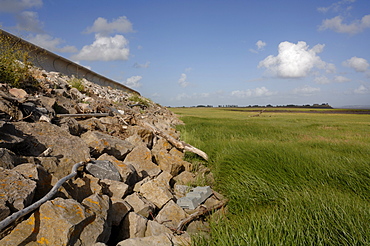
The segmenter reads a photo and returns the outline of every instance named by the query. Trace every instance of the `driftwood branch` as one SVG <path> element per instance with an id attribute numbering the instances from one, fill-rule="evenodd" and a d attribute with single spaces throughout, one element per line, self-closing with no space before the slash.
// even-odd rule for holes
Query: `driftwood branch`
<path id="1" fill-rule="evenodd" d="M 181 233 L 186 225 L 203 215 L 205 215 L 213 211 L 221 208 L 225 206 L 227 202 L 226 198 L 225 200 L 219 201 L 221 202 L 217 204 L 209 208 L 208 208 L 203 205 L 200 206 L 198 211 L 192 214 L 188 217 L 180 221 L 176 229 L 177 234 L 178 233 Z"/>
<path id="2" fill-rule="evenodd" d="M 86 117 L 84 118 L 91 117 L 104 117 L 109 116 L 109 113 L 82 113 L 80 114 L 58 114 L 55 116 L 60 118 L 65 117 Z"/>
<path id="3" fill-rule="evenodd" d="M 13 222 L 36 209 L 44 203 L 52 198 L 58 191 L 58 190 L 63 183 L 77 175 L 77 169 L 84 164 L 86 163 L 84 162 L 79 162 L 73 166 L 71 173 L 58 181 L 50 191 L 42 198 L 33 204 L 23 209 L 16 212 L 4 219 L 4 220 L 0 221 L 0 231 L 1 231 Z"/>
<path id="4" fill-rule="evenodd" d="M 191 145 L 186 143 L 182 141 L 180 141 L 169 135 L 159 130 L 159 129 L 152 125 L 146 122 L 141 122 L 143 126 L 148 128 L 155 134 L 159 136 L 164 138 L 175 147 L 180 150 L 184 150 L 187 151 L 194 153 L 198 155 L 207 161 L 208 161 L 208 155 L 204 152 Z"/>

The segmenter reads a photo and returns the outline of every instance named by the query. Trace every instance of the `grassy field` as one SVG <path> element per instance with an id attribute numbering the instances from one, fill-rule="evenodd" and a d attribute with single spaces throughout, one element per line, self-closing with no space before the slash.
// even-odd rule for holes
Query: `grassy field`
<path id="1" fill-rule="evenodd" d="M 257 113 L 246 109 L 203 108 L 172 108 L 187 125 L 177 127 L 181 132 L 182 139 L 203 150 L 211 156 L 207 166 L 211 168 L 215 177 L 214 189 L 218 190 L 229 198 L 228 211 L 224 217 L 215 216 L 210 219 L 211 231 L 211 239 L 199 239 L 195 245 L 370 245 L 370 115 L 311 113 L 273 112 L 264 112 L 258 117 L 250 117 Z M 189 161 L 200 162 L 196 156 L 188 154 Z"/>

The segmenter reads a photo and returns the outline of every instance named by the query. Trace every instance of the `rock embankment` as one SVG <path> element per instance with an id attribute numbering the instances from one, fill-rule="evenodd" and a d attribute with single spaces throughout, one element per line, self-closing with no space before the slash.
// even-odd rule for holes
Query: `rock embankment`
<path id="1" fill-rule="evenodd" d="M 70 174 L 72 166 L 79 162 L 84 162 L 83 166 L 79 168 L 76 176 L 64 183 L 53 197 L 32 212 L 7 226 L 0 234 L 0 245 L 155 245 L 189 245 L 191 240 L 189 234 L 183 228 L 205 228 L 203 221 L 194 221 L 188 226 L 183 221 L 191 222 L 198 210 L 185 210 L 175 202 L 188 192 L 191 184 L 197 179 L 191 163 L 183 160 L 184 152 L 189 146 L 179 140 L 179 134 L 173 126 L 182 123 L 175 115 L 165 108 L 137 95 L 133 95 L 107 87 L 101 87 L 84 79 L 80 81 L 79 90 L 70 85 L 71 78 L 55 73 L 34 69 L 33 74 L 39 82 L 39 88 L 16 89 L 0 83 L 0 221 L 34 203 L 46 195 L 60 179 Z M 222 204 L 220 196 L 215 193 L 207 200 L 201 209 L 214 208 Z M 203 167 L 197 175 L 211 177 L 208 169 Z"/>

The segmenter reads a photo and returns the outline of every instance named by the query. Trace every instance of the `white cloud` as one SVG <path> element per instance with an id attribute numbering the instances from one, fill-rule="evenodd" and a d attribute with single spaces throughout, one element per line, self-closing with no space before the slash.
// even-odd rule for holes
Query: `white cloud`
<path id="1" fill-rule="evenodd" d="M 105 35 L 118 32 L 119 33 L 124 33 L 133 32 L 132 25 L 132 23 L 128 20 L 126 16 L 122 16 L 117 19 L 113 20 L 112 22 L 108 22 L 107 19 L 100 17 L 95 20 L 93 26 L 89 27 L 86 29 L 86 33 L 99 33 Z"/>
<path id="2" fill-rule="evenodd" d="M 120 35 L 116 35 L 113 37 L 108 37 L 102 36 L 99 34 L 95 34 L 95 40 L 93 44 L 84 46 L 80 52 L 72 57 L 72 59 L 77 60 L 100 61 L 126 60 L 128 60 L 129 56 L 128 40 L 124 36 Z"/>
<path id="3" fill-rule="evenodd" d="M 355 56 L 343 62 L 343 65 L 355 69 L 356 72 L 366 72 L 369 66 L 369 64 L 366 59 L 362 58 L 359 58 Z"/>
<path id="4" fill-rule="evenodd" d="M 320 76 L 322 77 L 317 77 L 314 79 L 315 83 L 320 84 L 328 84 L 330 83 L 330 79 L 325 76 Z"/>
<path id="5" fill-rule="evenodd" d="M 327 11 L 332 11 L 337 12 L 343 10 L 342 4 L 343 5 L 353 3 L 357 0 L 341 0 L 343 1 L 336 2 L 327 7 L 321 7 L 317 8 L 318 11 L 324 13 L 329 12 Z M 346 7 L 345 10 L 349 11 L 352 7 L 350 6 L 348 7 Z"/>
<path id="6" fill-rule="evenodd" d="M 359 86 L 356 90 L 355 88 L 354 93 L 359 94 L 370 94 L 370 88 L 368 88 L 363 85 Z"/>
<path id="7" fill-rule="evenodd" d="M 133 66 L 136 68 L 148 68 L 150 64 L 149 60 L 148 62 L 147 62 L 144 64 L 135 63 Z"/>
<path id="8" fill-rule="evenodd" d="M 77 48 L 73 46 L 65 46 L 60 48 L 59 46 L 64 42 L 62 39 L 58 38 L 54 38 L 51 36 L 47 34 L 37 34 L 36 36 L 32 36 L 28 38 L 28 41 L 37 45 L 45 49 L 55 52 L 72 53 L 77 52 Z"/>
<path id="9" fill-rule="evenodd" d="M 125 85 L 131 88 L 136 88 L 141 87 L 141 84 L 139 83 L 142 78 L 142 76 L 133 76 L 129 78 L 127 78 L 126 82 L 124 82 Z"/>
<path id="10" fill-rule="evenodd" d="M 320 88 L 311 87 L 307 85 L 297 88 L 293 89 L 293 94 L 298 94 L 305 95 L 305 96 L 313 94 L 317 92 L 320 92 Z"/>
<path id="11" fill-rule="evenodd" d="M 31 32 L 41 33 L 43 32 L 42 27 L 43 27 L 43 23 L 38 19 L 38 15 L 37 12 L 29 11 L 24 11 L 16 15 L 17 23 L 16 28 L 19 30 L 25 30 Z"/>
<path id="12" fill-rule="evenodd" d="M 311 50 L 305 41 L 300 41 L 296 44 L 285 41 L 280 43 L 278 49 L 278 55 L 274 56 L 270 55 L 260 62 L 258 66 L 259 68 L 264 67 L 266 68 L 275 75 L 284 78 L 295 78 L 306 77 L 310 72 L 313 68 L 326 69 L 328 73 L 330 71 L 335 70 L 335 65 L 327 63 L 321 60 L 321 58 L 317 54 L 323 52 L 324 45 L 320 44 L 315 45 Z"/>
<path id="13" fill-rule="evenodd" d="M 24 10 L 27 9 L 35 7 L 41 7 L 43 3 L 42 0 L 0 0 L 0 12 L 3 12 L 16 13 Z"/>
<path id="14" fill-rule="evenodd" d="M 334 79 L 335 82 L 339 83 L 343 83 L 351 81 L 351 80 L 343 76 L 335 76 Z"/>
<path id="15" fill-rule="evenodd" d="M 255 45 L 257 46 L 257 47 L 256 51 L 255 49 L 250 49 L 249 51 L 254 53 L 258 53 L 259 51 L 264 50 L 262 49 L 266 46 L 266 42 L 261 41 L 263 40 L 258 40 Z"/>
<path id="16" fill-rule="evenodd" d="M 260 40 L 259 39 L 256 43 L 257 49 L 259 50 L 263 49 L 266 45 L 266 43 Z"/>
<path id="17" fill-rule="evenodd" d="M 186 81 L 187 79 L 187 75 L 184 73 L 182 73 L 180 79 L 178 80 L 178 84 L 182 87 L 186 87 L 190 84 Z"/>
<path id="18" fill-rule="evenodd" d="M 339 16 L 337 16 L 331 19 L 327 19 L 323 20 L 321 25 L 319 26 L 319 30 L 322 31 L 328 29 L 330 29 L 336 32 L 341 33 L 356 34 L 361 32 L 365 29 L 370 27 L 370 13 L 369 15 L 365 15 L 361 20 L 356 20 L 349 24 L 347 24 L 343 23 L 343 17 Z"/>
<path id="19" fill-rule="evenodd" d="M 261 87 L 259 88 L 243 90 L 245 91 L 241 90 L 232 91 L 231 94 L 233 96 L 239 98 L 253 97 L 270 96 L 276 94 L 276 92 L 272 92 L 270 91 L 265 87 Z"/>

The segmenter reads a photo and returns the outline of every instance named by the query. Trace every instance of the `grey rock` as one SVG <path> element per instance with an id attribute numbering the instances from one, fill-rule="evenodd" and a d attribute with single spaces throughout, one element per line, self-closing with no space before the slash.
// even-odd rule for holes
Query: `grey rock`
<path id="1" fill-rule="evenodd" d="M 135 169 L 132 165 L 124 163 L 125 162 L 120 161 L 113 156 L 112 156 L 105 153 L 99 157 L 98 160 L 100 160 L 105 161 L 103 160 L 109 161 L 116 167 L 120 174 L 122 179 L 122 181 L 131 186 L 135 184 L 136 183 L 138 179 L 137 174 Z"/>
<path id="2" fill-rule="evenodd" d="M 87 164 L 86 169 L 91 175 L 100 179 L 108 179 L 112 180 L 121 181 L 121 177 L 117 169 L 110 161 L 97 160 L 96 161 L 92 161 L 92 162 Z"/>
<path id="3" fill-rule="evenodd" d="M 11 150 L 23 142 L 26 137 L 23 133 L 23 132 L 16 129 L 14 125 L 10 123 L 6 123 L 2 121 L 0 121 L 1 122 L 0 129 L 0 148 L 5 148 Z"/>

